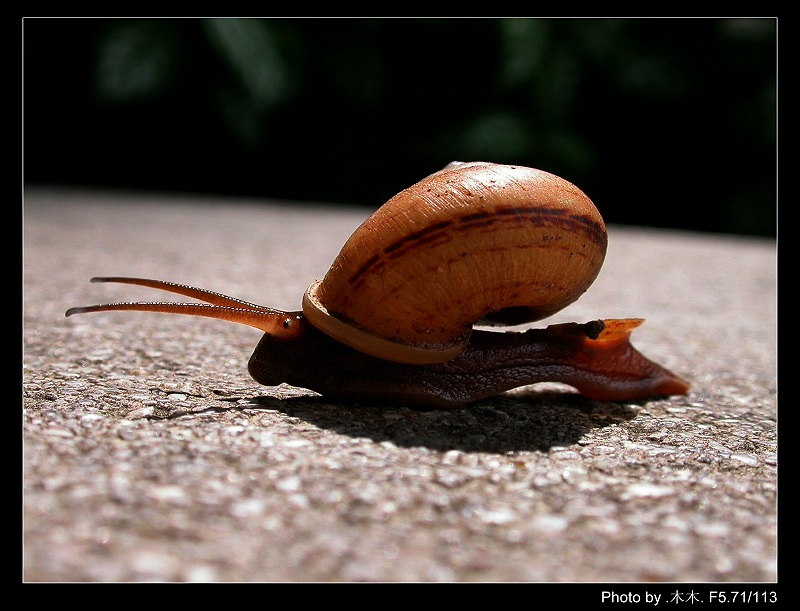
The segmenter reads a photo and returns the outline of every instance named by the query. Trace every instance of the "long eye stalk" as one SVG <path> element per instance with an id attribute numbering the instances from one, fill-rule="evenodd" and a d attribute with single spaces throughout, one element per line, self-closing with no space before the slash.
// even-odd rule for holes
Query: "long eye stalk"
<path id="1" fill-rule="evenodd" d="M 69 308 L 64 316 L 84 313 L 108 311 L 141 311 L 200 316 L 224 320 L 253 327 L 275 336 L 285 335 L 290 327 L 303 315 L 299 312 L 287 312 L 254 304 L 219 293 L 186 285 L 150 279 L 123 277 L 96 277 L 89 280 L 93 283 L 109 282 L 144 286 L 190 297 L 207 303 L 139 302 L 121 302 Z"/>

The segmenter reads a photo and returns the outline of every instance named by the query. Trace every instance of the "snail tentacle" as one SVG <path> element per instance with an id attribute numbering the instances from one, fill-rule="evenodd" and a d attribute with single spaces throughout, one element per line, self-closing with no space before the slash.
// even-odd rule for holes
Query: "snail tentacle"
<path id="1" fill-rule="evenodd" d="M 274 309 L 252 303 L 220 293 L 183 284 L 151 279 L 132 277 L 94 277 L 90 279 L 90 283 L 114 283 L 144 286 L 190 297 L 210 304 L 257 310 L 275 311 Z"/>
<path id="2" fill-rule="evenodd" d="M 288 312 L 251 303 L 219 293 L 186 285 L 157 280 L 127 277 L 94 277 L 89 282 L 110 282 L 145 286 L 202 300 L 207 303 L 143 302 L 121 302 L 69 308 L 64 315 L 68 317 L 76 314 L 106 311 L 143 311 L 200 316 L 218 319 L 254 327 L 274 336 L 288 339 L 291 334 L 295 333 L 300 322 L 304 320 L 302 312 Z"/>

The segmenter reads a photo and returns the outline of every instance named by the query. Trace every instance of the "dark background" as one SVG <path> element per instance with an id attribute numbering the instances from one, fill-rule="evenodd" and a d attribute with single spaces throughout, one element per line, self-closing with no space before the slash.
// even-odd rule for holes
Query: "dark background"
<path id="1" fill-rule="evenodd" d="M 375 209 L 392 195 L 453 160 L 483 160 L 527 165 L 559 174 L 585 190 L 608 222 L 765 236 L 776 235 L 776 133 L 777 21 L 773 19 L 24 19 L 23 24 L 23 167 L 25 183 L 193 192 L 291 200 L 362 204 Z"/>

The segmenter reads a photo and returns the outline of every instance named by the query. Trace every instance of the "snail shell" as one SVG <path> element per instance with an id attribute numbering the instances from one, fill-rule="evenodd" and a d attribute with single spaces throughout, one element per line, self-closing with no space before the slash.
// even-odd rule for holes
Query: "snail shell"
<path id="1" fill-rule="evenodd" d="M 527 167 L 475 162 L 451 164 L 394 196 L 362 224 L 346 242 L 324 278 L 310 286 L 303 297 L 303 312 L 312 324 L 334 338 L 358 350 L 383 359 L 416 364 L 444 362 L 455 358 L 466 346 L 474 324 L 484 318 L 513 324 L 546 318 L 577 300 L 597 277 L 607 250 L 607 234 L 603 219 L 590 199 L 573 184 L 552 174 Z"/>

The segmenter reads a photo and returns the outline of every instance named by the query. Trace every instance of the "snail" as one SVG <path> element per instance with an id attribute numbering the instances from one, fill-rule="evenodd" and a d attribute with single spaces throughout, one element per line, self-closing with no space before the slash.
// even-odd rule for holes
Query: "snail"
<path id="1" fill-rule="evenodd" d="M 324 277 L 311 285 L 302 298 L 302 311 L 288 312 L 253 304 L 215 292 L 159 280 L 122 277 L 95 277 L 91 281 L 141 285 L 186 296 L 206 303 L 125 302 L 70 308 L 65 315 L 121 309 L 205 316 L 252 326 L 265 332 L 249 360 L 248 369 L 254 380 L 269 387 L 285 383 L 337 399 L 447 408 L 460 406 L 521 386 L 549 380 L 570 385 L 589 399 L 617 401 L 686 394 L 690 385 L 683 379 L 642 355 L 629 342 L 630 334 L 644 319 L 610 319 L 552 325 L 522 332 L 475 329 L 475 324 L 515 325 L 544 319 L 577 300 L 596 279 L 606 254 L 607 234 L 603 218 L 589 198 L 573 184 L 553 174 L 527 167 L 478 162 L 455 162 L 395 195 L 354 231 Z"/>

